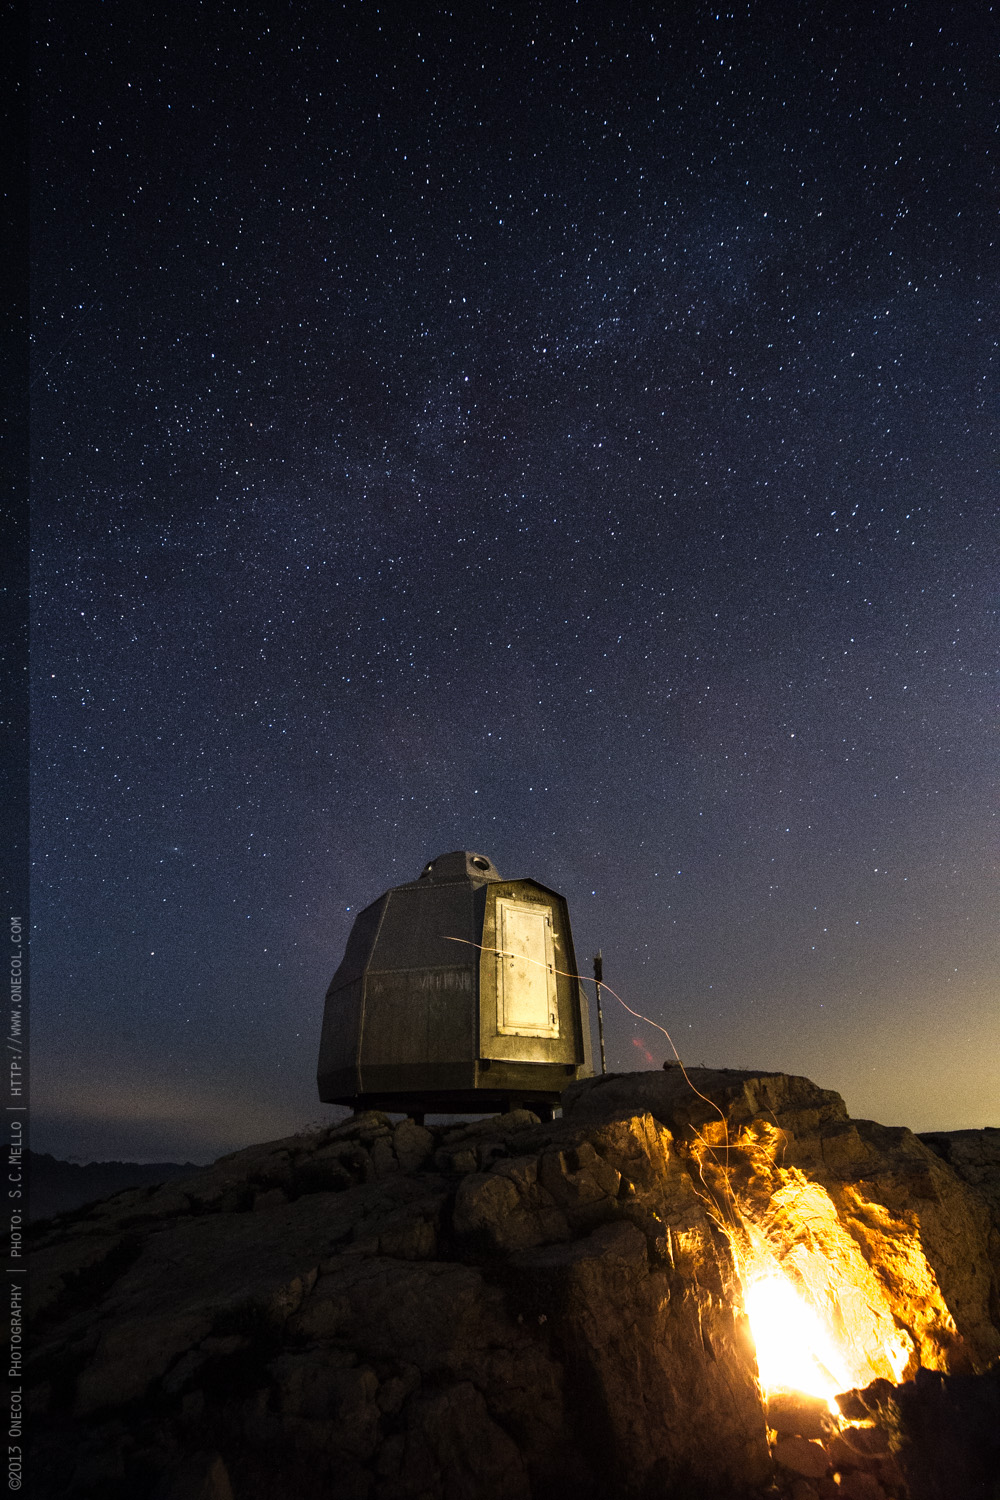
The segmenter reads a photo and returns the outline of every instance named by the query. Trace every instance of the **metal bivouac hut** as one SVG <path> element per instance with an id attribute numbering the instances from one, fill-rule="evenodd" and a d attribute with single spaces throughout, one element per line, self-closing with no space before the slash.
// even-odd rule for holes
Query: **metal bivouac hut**
<path id="1" fill-rule="evenodd" d="M 548 1119 L 566 1085 L 593 1072 L 588 1003 L 577 973 L 566 899 L 531 879 L 504 880 L 488 857 L 468 851 L 456 851 L 430 860 L 417 880 L 390 889 L 358 915 L 326 997 L 318 1075 L 319 1096 L 323 1102 L 409 1113 L 419 1119 L 426 1113 L 491 1112 L 525 1105 Z"/>

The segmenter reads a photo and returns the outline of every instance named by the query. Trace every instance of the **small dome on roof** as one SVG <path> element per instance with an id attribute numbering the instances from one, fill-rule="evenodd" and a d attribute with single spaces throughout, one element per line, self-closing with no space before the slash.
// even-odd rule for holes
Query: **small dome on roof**
<path id="1" fill-rule="evenodd" d="M 436 882 L 500 880 L 501 875 L 489 858 L 473 851 L 461 850 L 437 856 L 427 862 L 418 879 Z"/>

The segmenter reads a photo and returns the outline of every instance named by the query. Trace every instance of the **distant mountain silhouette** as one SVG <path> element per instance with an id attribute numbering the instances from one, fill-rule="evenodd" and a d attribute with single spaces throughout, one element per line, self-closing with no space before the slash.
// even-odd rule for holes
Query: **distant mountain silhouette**
<path id="1" fill-rule="evenodd" d="M 197 1165 L 190 1163 L 139 1163 L 115 1161 L 90 1163 L 85 1165 L 59 1160 L 48 1154 L 28 1151 L 29 1221 L 46 1219 L 138 1186 L 160 1184 L 173 1177 L 197 1171 Z"/>

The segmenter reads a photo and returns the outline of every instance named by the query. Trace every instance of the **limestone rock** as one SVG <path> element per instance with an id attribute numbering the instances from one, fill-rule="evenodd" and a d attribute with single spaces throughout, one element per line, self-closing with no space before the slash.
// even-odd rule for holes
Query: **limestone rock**
<path id="1" fill-rule="evenodd" d="M 768 1425 L 777 1432 L 778 1436 L 798 1436 L 823 1440 L 831 1433 L 833 1423 L 827 1402 L 818 1397 L 812 1397 L 802 1393 L 781 1392 L 771 1396 L 767 1401 L 766 1408 Z"/>
<path id="2" fill-rule="evenodd" d="M 809 1479 L 818 1479 L 825 1475 L 830 1465 L 829 1457 L 821 1443 L 799 1436 L 793 1436 L 779 1439 L 773 1451 L 775 1462 L 783 1468 Z"/>
<path id="3" fill-rule="evenodd" d="M 405 1119 L 396 1126 L 392 1137 L 394 1152 L 403 1171 L 414 1171 L 421 1167 L 431 1155 L 434 1145 L 434 1138 L 430 1132 L 410 1119 Z"/>
<path id="4" fill-rule="evenodd" d="M 1000 1282 L 1000 1128 L 988 1127 L 982 1130 L 965 1130 L 921 1135 L 920 1140 L 946 1162 L 956 1175 L 969 1185 L 984 1203 L 990 1216 L 991 1226 L 989 1241 L 990 1256 L 995 1276 Z"/>
<path id="5" fill-rule="evenodd" d="M 460 1382 L 445 1391 L 415 1399 L 404 1441 L 383 1457 L 377 1491 L 380 1500 L 423 1500 L 424 1495 L 444 1493 L 456 1500 L 477 1500 L 486 1495 L 502 1500 L 530 1500 L 531 1492 L 527 1470 L 514 1440 L 492 1419 L 483 1395 L 471 1382 Z"/>
<path id="6" fill-rule="evenodd" d="M 839 1494 L 846 1500 L 883 1500 L 887 1492 L 873 1475 L 859 1470 L 842 1475 L 839 1487 Z"/>
<path id="7" fill-rule="evenodd" d="M 573 1084 L 565 1093 L 565 1109 L 571 1120 L 613 1120 L 634 1111 L 636 1099 L 685 1147 L 693 1151 L 723 1197 L 735 1182 L 755 1217 L 770 1218 L 802 1190 L 813 1199 L 813 1212 L 821 1207 L 820 1190 L 828 1202 L 822 1212 L 833 1227 L 841 1259 L 850 1255 L 849 1236 L 868 1271 L 864 1300 L 881 1302 L 886 1336 L 894 1323 L 906 1331 L 911 1353 L 903 1362 L 909 1375 L 920 1365 L 940 1369 L 983 1369 L 1000 1354 L 1000 1336 L 990 1311 L 996 1305 L 998 1277 L 991 1260 L 990 1205 L 909 1130 L 849 1119 L 841 1097 L 803 1078 L 745 1071 L 670 1068 L 666 1071 L 592 1079 Z M 859 1291 L 867 1275 L 856 1260 Z"/>
<path id="8" fill-rule="evenodd" d="M 966 1130 L 922 1134 L 919 1139 L 947 1162 L 959 1176 L 976 1188 L 990 1206 L 995 1220 L 1000 1227 L 1000 1128 L 988 1127 L 982 1130 Z"/>
<path id="9" fill-rule="evenodd" d="M 228 1472 L 219 1453 L 194 1454 L 180 1465 L 164 1495 L 164 1500 L 234 1500 Z"/>
<path id="10" fill-rule="evenodd" d="M 892 1458 L 879 1463 L 879 1475 L 895 1472 L 903 1475 L 907 1500 L 970 1500 L 974 1496 L 993 1497 L 1000 1468 L 1000 1364 L 980 1375 L 948 1375 L 921 1369 L 913 1380 L 895 1388 L 882 1383 L 861 1395 L 875 1421 L 890 1434 Z"/>
<path id="11" fill-rule="evenodd" d="M 156 1189 L 136 1189 L 40 1228 L 33 1249 L 36 1311 L 31 1391 L 39 1491 L 85 1500 L 126 1495 L 132 1500 L 524 1500 L 623 1500 L 694 1493 L 756 1500 L 776 1472 L 783 1496 L 847 1494 L 846 1482 L 899 1494 L 905 1454 L 881 1451 L 892 1422 L 870 1415 L 878 1394 L 856 1393 L 857 1420 L 882 1423 L 877 1437 L 846 1439 L 836 1484 L 828 1473 L 831 1437 L 814 1406 L 762 1402 L 739 1283 L 738 1242 L 724 1212 L 738 1201 L 758 1213 L 765 1238 L 808 1209 L 810 1230 L 785 1236 L 788 1271 L 819 1275 L 813 1255 L 841 1256 L 894 1332 L 902 1321 L 915 1355 L 944 1369 L 981 1365 L 990 1355 L 988 1209 L 974 1186 L 910 1133 L 850 1120 L 838 1096 L 787 1075 L 676 1070 L 591 1080 L 568 1090 L 564 1119 L 543 1125 L 530 1111 L 433 1130 L 372 1111 L 332 1128 L 252 1148 Z M 907 1387 L 880 1384 L 903 1414 Z M 767 1443 L 768 1423 L 778 1433 L 775 1470 Z"/>

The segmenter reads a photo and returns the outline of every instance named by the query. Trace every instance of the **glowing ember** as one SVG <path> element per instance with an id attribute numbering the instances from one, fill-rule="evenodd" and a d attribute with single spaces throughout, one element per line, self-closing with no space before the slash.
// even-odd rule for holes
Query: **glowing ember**
<path id="1" fill-rule="evenodd" d="M 800 1391 L 829 1400 L 852 1384 L 850 1373 L 820 1320 L 784 1275 L 762 1277 L 747 1289 L 745 1300 L 757 1353 L 760 1382 L 768 1394 L 778 1391 Z"/>

